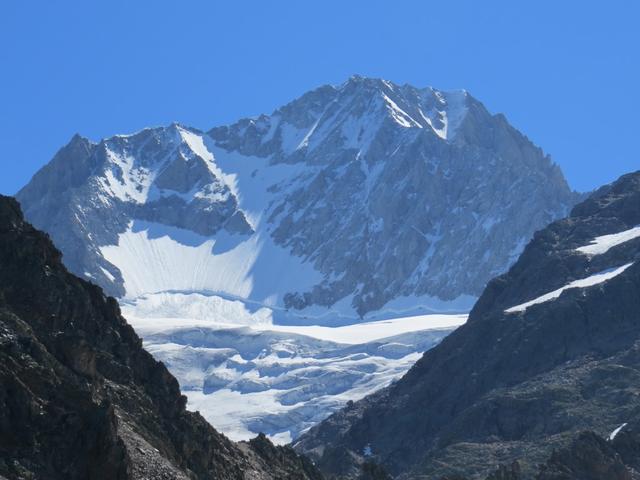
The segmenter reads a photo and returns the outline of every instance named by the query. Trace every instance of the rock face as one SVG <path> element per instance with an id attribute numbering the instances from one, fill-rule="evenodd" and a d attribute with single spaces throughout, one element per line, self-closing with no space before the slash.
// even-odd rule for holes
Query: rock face
<path id="1" fill-rule="evenodd" d="M 24 221 L 17 202 L 9 197 L 0 197 L 0 478 L 96 479 L 321 479 L 312 464 L 288 448 L 275 447 L 264 438 L 245 444 L 235 444 L 213 429 L 199 414 L 187 412 L 178 384 L 165 367 L 143 349 L 139 338 L 121 316 L 116 300 L 105 296 L 101 289 L 69 273 L 62 264 L 60 252 L 54 248 L 48 237 Z"/>
<path id="2" fill-rule="evenodd" d="M 342 86 L 318 88 L 270 115 L 209 131 L 220 147 L 249 156 L 268 157 L 273 162 L 314 166 L 270 209 L 269 220 L 274 223 L 273 237 L 296 254 L 312 261 L 325 275 L 323 281 L 308 291 L 289 293 L 285 303 L 298 309 L 313 304 L 330 305 L 353 292 L 353 304 L 361 314 L 377 309 L 398 296 L 427 295 L 450 301 L 463 294 L 477 296 L 489 279 L 505 270 L 515 259 L 534 231 L 565 213 L 576 198 L 569 190 L 559 169 L 500 115 L 491 116 L 481 103 L 464 91 L 449 92 L 395 85 L 383 80 L 354 77 Z"/>
<path id="3" fill-rule="evenodd" d="M 342 85 L 319 87 L 268 115 L 203 132 L 176 125 L 103 140 L 96 144 L 77 136 L 17 194 L 29 221 L 51 234 L 73 272 L 102 286 L 110 294 L 130 300 L 157 292 L 199 291 L 288 311 L 331 310 L 356 318 L 398 305 L 407 296 L 410 304 L 436 308 L 471 306 L 489 279 L 509 268 L 535 230 L 565 215 L 578 198 L 568 187 L 558 167 L 501 115 L 492 115 L 466 91 L 449 92 L 396 85 L 383 80 L 354 77 Z"/>
<path id="4" fill-rule="evenodd" d="M 519 461 L 522 478 L 534 478 L 538 464 L 544 463 L 553 450 L 563 448 L 584 429 L 606 437 L 620 425 L 639 421 L 638 398 L 640 391 L 640 181 L 639 171 L 604 187 L 573 209 L 570 216 L 538 232 L 509 272 L 491 281 L 471 312 L 468 322 L 423 356 L 401 380 L 391 386 L 335 414 L 302 436 L 295 448 L 314 457 L 326 472 L 354 476 L 365 459 L 375 461 L 400 478 L 434 478 L 461 475 L 473 479 L 484 478 L 499 465 Z M 540 478 L 624 478 L 619 462 L 604 450 L 602 454 L 611 458 L 606 475 L 580 476 L 580 468 L 589 469 L 579 455 L 565 452 L 562 469 L 554 459 Z M 598 441 L 586 438 L 579 441 L 598 449 Z M 574 472 L 560 475 L 566 466 Z"/>
<path id="5" fill-rule="evenodd" d="M 535 480 L 558 480 L 565 479 L 604 480 L 630 480 L 637 477 L 637 472 L 633 477 L 630 470 L 624 463 L 622 458 L 616 451 L 618 441 L 608 442 L 592 432 L 583 432 L 573 441 L 571 445 L 559 451 L 553 453 L 550 459 L 541 468 Z M 635 448 L 639 447 L 636 442 Z"/>

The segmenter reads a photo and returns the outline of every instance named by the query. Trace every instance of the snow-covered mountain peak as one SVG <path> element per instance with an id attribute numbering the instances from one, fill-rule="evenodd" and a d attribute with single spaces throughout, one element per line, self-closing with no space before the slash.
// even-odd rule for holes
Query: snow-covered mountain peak
<path id="1" fill-rule="evenodd" d="M 196 198 L 202 198 L 212 194 L 211 188 L 205 188 L 214 183 L 217 191 L 223 189 L 224 182 L 216 176 L 216 170 L 212 155 L 204 146 L 202 137 L 193 131 L 172 123 L 170 126 L 143 130 L 131 136 L 116 136 L 101 141 L 96 148 L 96 153 L 103 161 L 96 179 L 104 196 L 111 198 L 116 198 L 121 201 L 141 204 L 171 195 L 181 196 L 185 200 L 189 202 Z"/>
<path id="2" fill-rule="evenodd" d="M 347 95 L 361 95 L 371 98 L 382 98 L 382 103 L 387 114 L 399 125 L 406 128 L 424 128 L 435 133 L 444 140 L 451 140 L 455 135 L 455 131 L 466 115 L 468 107 L 467 103 L 469 96 L 465 90 L 443 91 L 431 87 L 417 88 L 407 84 L 398 85 L 387 80 L 353 76 L 337 90 Z"/>
<path id="3" fill-rule="evenodd" d="M 221 147 L 254 156 L 269 157 L 275 162 L 295 163 L 301 161 L 314 164 L 328 162 L 337 148 L 350 151 L 353 156 L 363 156 L 376 157 L 375 144 L 387 141 L 392 136 L 395 144 L 401 143 L 406 135 L 414 137 L 422 135 L 433 136 L 438 140 L 449 142 L 453 140 L 459 127 L 466 116 L 470 97 L 466 91 L 443 92 L 430 87 L 420 89 L 407 85 L 400 86 L 386 80 L 355 76 L 338 86 L 325 85 L 309 92 L 275 111 L 270 115 L 262 115 L 256 119 L 244 119 L 231 126 L 213 128 L 209 133 Z"/>
<path id="4" fill-rule="evenodd" d="M 560 172 L 541 151 L 498 115 L 492 115 L 464 90 L 449 92 L 354 76 L 341 85 L 318 87 L 272 112 L 203 132 L 176 123 L 106 139 L 97 144 L 78 138 L 62 150 L 19 194 L 29 220 L 55 235 L 71 269 L 103 285 L 112 295 L 127 296 L 173 291 L 203 291 L 290 311 L 320 309 L 320 316 L 337 310 L 352 318 L 407 304 L 466 308 L 488 280 L 511 264 L 536 229 L 565 213 L 575 200 Z M 169 268 L 178 268 L 184 274 L 171 276 Z M 176 254 L 183 260 L 174 265 Z"/>

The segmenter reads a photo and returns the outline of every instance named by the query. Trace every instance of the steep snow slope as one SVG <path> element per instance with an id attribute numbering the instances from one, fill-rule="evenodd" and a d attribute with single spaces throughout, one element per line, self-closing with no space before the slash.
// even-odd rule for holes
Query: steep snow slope
<path id="1" fill-rule="evenodd" d="M 589 287 L 603 283 L 621 274 L 634 263 L 632 262 L 616 268 L 610 268 L 604 271 L 593 274 L 585 278 L 575 280 L 560 288 L 548 293 L 546 293 L 534 299 L 518 305 L 509 308 L 504 310 L 505 313 L 513 313 L 525 311 L 528 307 L 553 300 L 559 297 L 565 291 L 570 289 L 583 288 Z"/>
<path id="2" fill-rule="evenodd" d="M 640 237 L 640 226 L 638 226 L 625 230 L 624 231 L 597 237 L 591 241 L 588 245 L 582 246 L 576 249 L 578 251 L 584 254 L 592 256 L 605 254 L 607 252 L 612 248 L 616 246 L 634 239 Z"/>

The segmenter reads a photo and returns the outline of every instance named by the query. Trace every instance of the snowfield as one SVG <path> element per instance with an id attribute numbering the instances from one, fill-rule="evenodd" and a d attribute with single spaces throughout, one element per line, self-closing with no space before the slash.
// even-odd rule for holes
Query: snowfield
<path id="1" fill-rule="evenodd" d="M 119 244 L 101 247 L 101 252 L 106 260 L 118 267 L 123 276 L 127 299 L 133 299 L 146 294 L 170 291 L 200 291 L 213 292 L 266 303 L 280 292 L 301 285 L 311 285 L 321 279 L 320 274 L 310 265 L 302 262 L 284 249 L 274 244 L 271 238 L 266 234 L 238 237 L 222 232 L 215 237 L 204 237 L 190 231 L 151 222 L 136 221 L 131 223 L 127 231 L 119 236 Z"/>
<path id="2" fill-rule="evenodd" d="M 437 314 L 399 318 L 334 327 L 312 325 L 298 326 L 273 324 L 264 307 L 249 314 L 241 302 L 214 297 L 188 298 L 194 295 L 164 294 L 160 298 L 147 298 L 147 304 L 123 304 L 123 313 L 143 338 L 146 349 L 165 364 L 178 379 L 190 409 L 199 411 L 211 424 L 234 440 L 246 440 L 263 431 L 276 443 L 286 443 L 295 439 L 303 432 L 352 400 L 357 400 L 387 385 L 404 374 L 420 357 L 423 352 L 437 344 L 455 328 L 466 321 L 466 314 Z M 152 312 L 159 314 L 158 305 L 162 305 L 164 317 L 150 317 L 144 315 Z M 195 318 L 182 318 L 174 315 L 192 312 Z M 191 310 L 185 307 L 192 300 Z"/>

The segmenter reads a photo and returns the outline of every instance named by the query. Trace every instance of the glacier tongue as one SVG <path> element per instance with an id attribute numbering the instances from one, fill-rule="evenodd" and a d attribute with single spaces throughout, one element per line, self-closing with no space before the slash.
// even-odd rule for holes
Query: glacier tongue
<path id="1" fill-rule="evenodd" d="M 466 315 L 427 315 L 370 322 L 338 327 L 273 325 L 267 308 L 262 307 L 251 313 L 242 302 L 213 297 L 163 293 L 149 296 L 134 303 L 123 303 L 123 312 L 143 339 L 145 347 L 158 359 L 164 362 L 179 381 L 183 392 L 187 395 L 189 409 L 200 411 L 214 426 L 235 440 L 247 440 L 262 431 L 278 443 L 287 443 L 349 401 L 359 399 L 385 386 L 406 372 L 424 351 L 434 346 L 453 329 L 466 321 Z M 176 315 L 193 315 L 182 319 Z"/>

